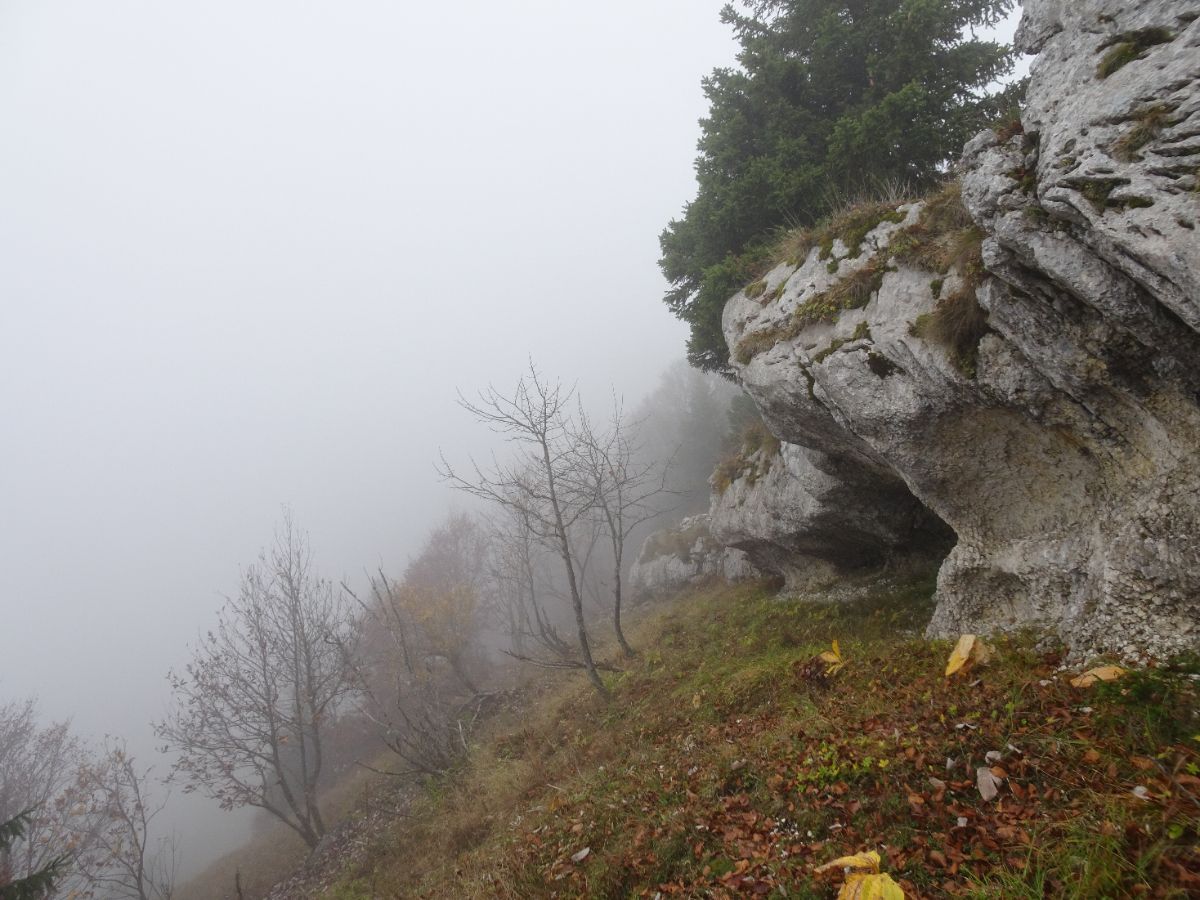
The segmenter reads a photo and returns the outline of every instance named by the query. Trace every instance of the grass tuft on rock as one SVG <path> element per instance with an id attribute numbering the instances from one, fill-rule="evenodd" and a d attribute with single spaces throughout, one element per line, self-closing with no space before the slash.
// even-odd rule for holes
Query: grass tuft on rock
<path id="1" fill-rule="evenodd" d="M 1157 26 L 1123 33 L 1111 38 L 1101 45 L 1099 51 L 1108 48 L 1097 67 L 1097 76 L 1102 79 L 1107 78 L 1128 64 L 1142 57 L 1151 47 L 1171 42 L 1176 36 L 1168 29 Z"/>
<path id="2" fill-rule="evenodd" d="M 770 471 L 772 463 L 779 452 L 781 443 L 759 418 L 748 422 L 743 429 L 735 450 L 719 462 L 710 479 L 710 484 L 717 495 L 723 494 L 735 480 L 745 477 L 752 485 Z"/>
<path id="3" fill-rule="evenodd" d="M 1113 157 L 1124 162 L 1132 162 L 1142 159 L 1138 152 L 1158 137 L 1167 124 L 1174 107 L 1166 104 L 1156 104 L 1139 113 L 1134 117 L 1132 125 L 1110 145 L 1110 152 Z"/>

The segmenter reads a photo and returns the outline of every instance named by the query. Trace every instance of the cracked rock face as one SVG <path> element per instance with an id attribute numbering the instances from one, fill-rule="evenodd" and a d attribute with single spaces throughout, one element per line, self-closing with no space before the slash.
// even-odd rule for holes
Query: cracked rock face
<path id="1" fill-rule="evenodd" d="M 1200 9 L 1195 2 L 1108 2 L 1028 0 L 1018 40 L 1027 53 L 1036 51 L 1022 133 L 1003 142 L 989 131 L 968 144 L 960 170 L 963 204 L 982 233 L 983 274 L 970 284 L 987 321 L 967 363 L 921 326 L 967 286 L 960 270 L 929 271 L 892 252 L 922 215 L 921 203 L 902 207 L 904 222 L 882 221 L 857 250 L 835 242 L 831 259 L 812 250 L 802 265 L 777 267 L 755 298 L 737 294 L 726 306 L 723 325 L 740 378 L 785 449 L 778 476 L 713 499 L 713 531 L 754 555 L 754 541 L 792 555 L 773 569 L 845 564 L 844 549 L 869 557 L 897 535 L 898 510 L 916 501 L 953 529 L 958 540 L 941 569 L 932 635 L 1036 625 L 1055 629 L 1077 656 L 1106 650 L 1133 659 L 1200 648 L 1200 233 Z M 798 329 L 781 327 L 837 283 L 872 270 L 880 274 L 866 300 Z"/>
<path id="2" fill-rule="evenodd" d="M 953 536 L 912 495 L 893 472 L 860 465 L 858 461 L 783 442 L 778 452 L 756 462 L 756 466 L 713 497 L 710 513 L 710 528 L 715 541 L 743 551 L 760 571 L 783 577 L 786 592 L 794 593 L 857 569 L 878 567 L 898 556 L 906 556 L 914 545 L 949 549 Z M 865 495 L 872 499 L 868 505 L 860 501 Z"/>
<path id="3" fill-rule="evenodd" d="M 711 536 L 707 514 L 683 518 L 676 526 L 653 533 L 645 541 L 638 558 L 630 569 L 630 588 L 635 598 L 645 598 L 670 593 L 685 587 L 714 579 L 735 582 L 759 577 L 760 573 L 740 550 L 720 544 Z"/>

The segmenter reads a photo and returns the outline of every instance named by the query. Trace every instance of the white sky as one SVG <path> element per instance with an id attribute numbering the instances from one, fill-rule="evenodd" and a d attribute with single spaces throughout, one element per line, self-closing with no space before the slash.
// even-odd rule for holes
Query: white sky
<path id="1" fill-rule="evenodd" d="M 615 387 L 635 398 L 682 349 L 684 330 L 662 306 L 656 235 L 694 193 L 692 161 L 704 104 L 699 79 L 733 57 L 734 45 L 717 15 L 723 0 L 611 0 L 603 5 L 545 0 L 470 0 L 437 6 L 392 0 L 74 0 L 0 0 L 0 437 L 0 700 L 39 694 L 45 716 L 72 717 L 83 733 L 118 732 L 147 753 L 150 719 L 162 715 L 167 668 L 186 661 L 186 647 L 269 535 L 282 503 L 292 503 L 329 575 L 356 577 L 365 565 L 398 568 L 451 498 L 432 470 L 439 445 L 460 458 L 487 440 L 453 404 L 455 389 L 513 382 L 530 353 L 544 370 L 575 378 L 595 397 Z"/>

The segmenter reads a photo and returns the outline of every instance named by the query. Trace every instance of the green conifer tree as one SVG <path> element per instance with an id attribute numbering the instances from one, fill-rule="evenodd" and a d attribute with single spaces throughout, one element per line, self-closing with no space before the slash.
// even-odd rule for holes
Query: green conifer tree
<path id="1" fill-rule="evenodd" d="M 6 863 L 8 852 L 13 844 L 22 838 L 32 810 L 27 810 L 8 820 L 0 823 L 0 900 L 39 900 L 48 896 L 53 889 L 55 881 L 62 876 L 66 863 L 61 857 L 52 861 L 38 870 L 22 878 L 14 878 L 8 870 Z"/>
<path id="2" fill-rule="evenodd" d="M 741 0 L 724 8 L 721 18 L 732 27 L 740 45 L 737 68 L 716 69 L 702 84 L 711 106 L 699 142 L 696 197 L 661 234 L 661 267 L 671 286 L 664 300 L 674 313 L 691 325 L 688 360 L 705 369 L 724 370 L 729 360 L 720 327 L 721 310 L 727 298 L 757 275 L 768 244 L 780 227 L 813 224 L 838 200 L 878 192 L 883 185 L 919 190 L 935 183 L 969 137 L 1013 106 L 1015 89 L 991 93 L 988 88 L 1012 70 L 1011 48 L 973 37 L 973 28 L 997 23 L 1012 7 L 1009 0 Z"/>

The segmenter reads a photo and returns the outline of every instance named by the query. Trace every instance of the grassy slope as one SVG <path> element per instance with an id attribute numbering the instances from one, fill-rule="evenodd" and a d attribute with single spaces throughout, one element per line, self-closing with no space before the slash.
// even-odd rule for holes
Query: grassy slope
<path id="1" fill-rule="evenodd" d="M 941 677 L 951 645 L 918 636 L 930 610 L 931 579 L 861 585 L 859 598 L 848 602 L 780 602 L 758 587 L 719 588 L 682 598 L 639 625 L 636 644 L 645 651 L 612 680 L 613 700 L 606 705 L 581 684 L 556 684 L 492 724 L 459 774 L 432 788 L 413 813 L 341 880 L 329 897 L 509 897 L 742 896 L 833 897 L 838 876 L 813 877 L 812 867 L 846 853 L 875 848 L 911 897 L 1181 897 L 1200 888 L 1200 751 L 1196 681 L 1182 674 L 1152 671 L 1089 689 L 1071 688 L 1054 651 L 1034 650 L 1032 638 L 1001 639 L 996 661 L 959 679 Z M 802 677 L 803 663 L 837 637 L 848 665 L 825 686 Z M 976 788 L 976 770 L 996 750 L 1005 780 L 997 799 L 985 803 Z"/>

